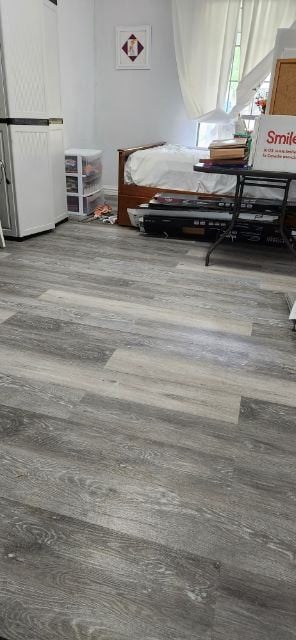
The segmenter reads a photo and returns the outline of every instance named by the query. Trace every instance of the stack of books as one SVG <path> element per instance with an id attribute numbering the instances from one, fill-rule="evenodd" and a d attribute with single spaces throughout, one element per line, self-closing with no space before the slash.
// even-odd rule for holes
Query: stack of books
<path id="1" fill-rule="evenodd" d="M 237 137 L 236 138 L 223 140 L 214 140 L 209 146 L 210 158 L 200 160 L 200 162 L 209 167 L 213 166 L 224 167 L 243 167 L 247 164 L 248 156 L 248 142 L 246 137 Z"/>

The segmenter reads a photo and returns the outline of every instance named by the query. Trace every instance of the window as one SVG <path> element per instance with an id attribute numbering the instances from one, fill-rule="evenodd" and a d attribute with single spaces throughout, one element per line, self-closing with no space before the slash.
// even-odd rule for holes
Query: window
<path id="1" fill-rule="evenodd" d="M 225 110 L 228 114 L 236 104 L 236 93 L 239 81 L 240 65 L 241 47 L 242 17 L 242 1 L 241 3 L 236 38 L 231 68 L 226 101 Z"/>
<path id="2" fill-rule="evenodd" d="M 260 93 L 265 98 L 268 94 L 270 85 L 271 74 L 269 74 L 262 84 L 258 89 L 254 89 L 254 96 L 252 101 L 241 111 L 241 115 L 245 117 L 246 116 L 253 116 L 253 117 L 260 114 L 260 110 L 258 106 L 256 104 L 256 96 Z M 253 120 L 253 118 L 250 119 Z"/>
<path id="3" fill-rule="evenodd" d="M 225 108 L 225 110 L 228 114 L 236 104 L 236 94 L 239 80 L 241 45 L 242 19 L 243 1 L 242 0 L 240 9 L 237 34 L 232 63 L 229 82 Z M 259 115 L 260 111 L 256 103 L 256 96 L 259 91 L 264 97 L 268 94 L 271 74 L 270 73 L 259 88 L 254 88 L 254 96 L 252 101 L 241 112 L 242 115 L 253 116 L 250 120 L 252 123 L 254 116 Z"/>
<path id="4" fill-rule="evenodd" d="M 225 106 L 225 110 L 228 114 L 236 104 L 236 94 L 239 81 L 241 46 L 243 0 L 242 0 L 240 10 L 238 22 L 237 32 L 229 80 Z M 228 137 L 232 135 L 232 131 L 229 130 L 229 126 L 225 125 L 226 136 L 224 136 L 222 126 L 218 127 L 212 123 L 199 123 L 197 127 L 197 146 L 207 148 L 209 144 L 214 137 Z M 256 96 L 259 92 L 264 97 L 268 94 L 271 74 L 269 75 L 259 88 L 254 88 L 254 96 L 251 102 L 242 110 L 241 114 L 245 120 L 248 131 L 252 131 L 254 122 L 255 116 L 260 114 L 260 110 L 256 104 Z"/>

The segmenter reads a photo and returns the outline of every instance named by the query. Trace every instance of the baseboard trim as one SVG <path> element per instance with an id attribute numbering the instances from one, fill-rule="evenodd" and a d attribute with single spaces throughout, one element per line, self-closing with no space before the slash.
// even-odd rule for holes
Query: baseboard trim
<path id="1" fill-rule="evenodd" d="M 118 197 L 118 187 L 109 185 L 104 185 L 104 187 L 103 187 L 105 195 L 114 196 Z"/>

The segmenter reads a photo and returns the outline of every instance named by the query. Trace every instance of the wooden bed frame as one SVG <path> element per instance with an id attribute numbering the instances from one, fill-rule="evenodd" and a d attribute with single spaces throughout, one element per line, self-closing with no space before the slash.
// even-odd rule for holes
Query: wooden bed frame
<path id="1" fill-rule="evenodd" d="M 141 204 L 146 203 L 158 192 L 169 192 L 185 194 L 192 194 L 192 191 L 184 191 L 160 188 L 156 186 L 154 187 L 145 187 L 132 184 L 126 184 L 124 179 L 125 169 L 125 164 L 129 156 L 136 151 L 143 150 L 165 145 L 167 142 L 159 142 L 155 143 L 133 148 L 123 149 L 118 149 L 119 157 L 118 184 L 118 224 L 124 226 L 131 226 L 127 210 L 129 208 L 135 208 Z M 211 198 L 218 198 L 218 196 L 212 196 L 208 194 L 200 194 L 200 197 Z"/>

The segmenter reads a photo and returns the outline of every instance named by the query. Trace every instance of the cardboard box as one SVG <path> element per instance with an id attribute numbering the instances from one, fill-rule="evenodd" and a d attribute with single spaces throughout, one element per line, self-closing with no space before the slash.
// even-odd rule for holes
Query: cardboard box
<path id="1" fill-rule="evenodd" d="M 262 115 L 260 118 L 258 134 L 253 163 L 253 169 L 273 171 L 296 172 L 296 116 L 266 115 Z"/>

